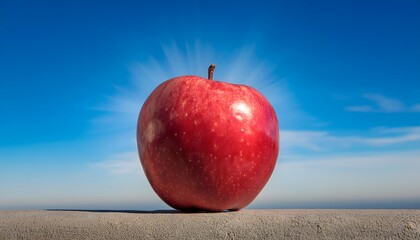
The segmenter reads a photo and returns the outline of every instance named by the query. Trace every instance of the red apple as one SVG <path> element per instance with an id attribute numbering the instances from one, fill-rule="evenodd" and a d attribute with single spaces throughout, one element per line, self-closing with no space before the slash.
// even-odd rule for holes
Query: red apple
<path id="1" fill-rule="evenodd" d="M 193 76 L 184 76 L 173 78 L 164 82 L 157 87 L 146 100 L 140 112 L 137 128 L 137 138 L 138 150 L 142 166 L 148 180 L 154 190 L 161 199 L 173 208 L 185 211 L 192 211 L 196 210 L 209 211 L 238 210 L 245 207 L 253 201 L 263 188 L 269 179 L 274 169 L 279 150 L 279 132 L 278 121 L 274 109 L 265 97 L 252 87 L 217 81 L 213 81 L 212 77 L 215 65 L 209 67 L 209 79 Z"/>

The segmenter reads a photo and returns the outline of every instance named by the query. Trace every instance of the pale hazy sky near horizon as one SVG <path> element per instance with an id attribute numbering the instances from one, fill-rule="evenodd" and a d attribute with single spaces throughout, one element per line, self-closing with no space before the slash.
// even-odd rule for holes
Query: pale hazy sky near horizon
<path id="1" fill-rule="evenodd" d="M 420 208 L 420 1 L 249 1 L 245 4 L 240 1 L 109 1 L 0 1 L 0 209 L 80 208 L 101 209 L 161 209 L 168 208 L 153 192 L 142 171 L 137 154 L 135 136 L 137 116 L 144 100 L 158 84 L 172 77 L 183 75 L 205 75 L 210 63 L 217 63 L 214 79 L 235 83 L 247 84 L 261 91 L 273 105 L 279 118 L 281 151 L 276 168 L 268 184 L 249 208 Z"/>

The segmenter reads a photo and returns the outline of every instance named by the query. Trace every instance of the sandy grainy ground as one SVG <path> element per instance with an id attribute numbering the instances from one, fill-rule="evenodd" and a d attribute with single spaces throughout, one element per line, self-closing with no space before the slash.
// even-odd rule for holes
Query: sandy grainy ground
<path id="1" fill-rule="evenodd" d="M 153 212 L 131 211 L 63 211 L 0 211 L 0 239 L 420 239 L 420 210 L 244 210 L 236 212 L 210 213 L 182 213 L 174 211 L 157 211 Z"/>

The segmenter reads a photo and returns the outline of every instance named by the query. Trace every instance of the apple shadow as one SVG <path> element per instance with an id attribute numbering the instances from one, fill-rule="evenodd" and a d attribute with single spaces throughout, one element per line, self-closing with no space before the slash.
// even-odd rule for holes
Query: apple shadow
<path id="1" fill-rule="evenodd" d="M 189 213 L 187 212 L 183 212 L 176 210 L 115 210 L 109 209 L 111 210 L 103 209 L 44 209 L 47 211 L 55 211 L 74 212 L 82 212 L 101 213 L 122 213 L 141 214 L 170 214 Z"/>
<path id="2" fill-rule="evenodd" d="M 81 212 L 102 213 L 120 213 L 141 214 L 199 214 L 207 213 L 209 214 L 220 213 L 233 212 L 231 211 L 217 211 L 219 212 L 207 211 L 193 210 L 189 211 L 171 210 L 115 210 L 109 209 L 111 210 L 103 209 L 44 209 L 47 211 L 53 211 L 74 212 Z"/>

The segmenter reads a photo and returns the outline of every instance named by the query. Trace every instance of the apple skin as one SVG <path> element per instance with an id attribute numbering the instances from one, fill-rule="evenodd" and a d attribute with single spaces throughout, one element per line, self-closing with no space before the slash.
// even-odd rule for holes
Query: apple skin
<path id="1" fill-rule="evenodd" d="M 211 80 L 195 76 L 182 76 L 165 81 L 156 88 L 146 100 L 140 112 L 137 125 L 137 142 L 140 159 L 145 174 L 153 189 L 162 200 L 170 206 L 181 211 L 213 211 L 238 210 L 245 207 L 253 201 L 263 188 L 269 179 L 274 169 L 279 151 L 279 132 L 278 121 L 274 109 L 265 97 L 252 87 Z"/>

